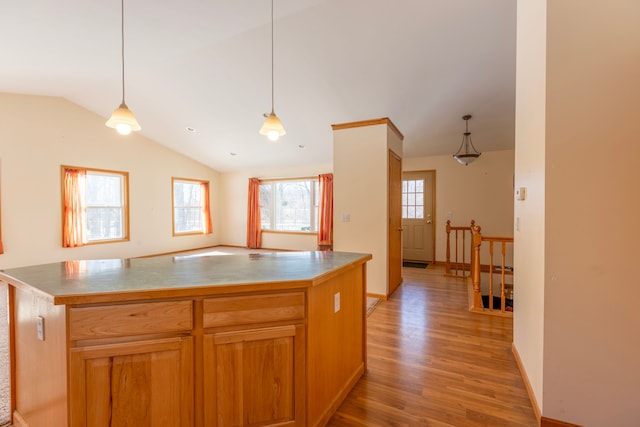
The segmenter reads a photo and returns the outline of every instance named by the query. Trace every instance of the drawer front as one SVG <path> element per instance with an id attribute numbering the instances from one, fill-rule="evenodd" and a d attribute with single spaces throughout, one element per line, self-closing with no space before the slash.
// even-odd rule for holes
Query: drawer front
<path id="1" fill-rule="evenodd" d="M 69 312 L 70 328 L 70 340 L 78 340 L 161 333 L 172 332 L 189 331 L 193 328 L 193 302 L 189 301 L 155 302 L 104 306 L 70 308 Z"/>
<path id="2" fill-rule="evenodd" d="M 239 325 L 243 325 L 267 322 L 305 319 L 304 303 L 305 299 L 304 292 L 290 292 L 275 294 L 229 297 L 211 298 L 203 300 L 203 324 L 204 328 Z"/>

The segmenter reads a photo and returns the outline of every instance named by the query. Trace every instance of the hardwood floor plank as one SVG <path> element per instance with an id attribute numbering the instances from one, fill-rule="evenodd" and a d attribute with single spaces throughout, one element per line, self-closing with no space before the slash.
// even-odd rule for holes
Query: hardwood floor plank
<path id="1" fill-rule="evenodd" d="M 403 268 L 404 282 L 388 300 L 379 303 L 368 319 L 368 370 L 351 392 L 327 425 L 332 427 L 423 426 L 449 427 L 454 426 L 538 426 L 523 382 L 512 354 L 512 319 L 468 312 L 467 284 L 462 280 L 445 277 L 443 268 L 430 266 L 426 269 Z"/>

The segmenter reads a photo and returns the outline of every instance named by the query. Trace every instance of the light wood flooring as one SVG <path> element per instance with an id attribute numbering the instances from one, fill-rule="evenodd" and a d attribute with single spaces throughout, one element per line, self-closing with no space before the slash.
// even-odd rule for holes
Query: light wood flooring
<path id="1" fill-rule="evenodd" d="M 360 426 L 538 426 L 537 422 L 511 350 L 512 336 L 512 319 L 469 313 L 467 309 L 467 291 L 463 280 L 443 277 L 443 269 L 431 266 L 427 269 L 403 268 L 404 282 L 388 301 L 380 302 L 368 318 L 368 369 L 327 425 L 335 427 Z"/>

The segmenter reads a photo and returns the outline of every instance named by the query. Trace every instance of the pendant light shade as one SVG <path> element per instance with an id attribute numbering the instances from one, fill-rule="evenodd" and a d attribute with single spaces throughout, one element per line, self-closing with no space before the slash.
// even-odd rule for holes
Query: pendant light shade
<path id="1" fill-rule="evenodd" d="M 121 0 L 121 52 L 122 74 L 122 101 L 119 107 L 114 111 L 109 119 L 105 124 L 111 128 L 115 128 L 117 132 L 123 135 L 127 135 L 131 133 L 131 131 L 139 131 L 141 128 L 136 119 L 133 113 L 127 106 L 125 102 L 125 72 L 124 39 L 124 0 Z"/>
<path id="2" fill-rule="evenodd" d="M 133 113 L 129 109 L 124 102 L 112 113 L 110 119 L 106 122 L 106 126 L 113 128 L 115 128 L 117 132 L 123 135 L 127 135 L 131 133 L 131 131 L 137 131 L 142 130 L 136 119 Z"/>
<path id="3" fill-rule="evenodd" d="M 265 120 L 260 130 L 260 134 L 265 135 L 271 141 L 277 141 L 280 137 L 285 135 L 286 132 L 280 120 L 277 116 L 273 110 L 272 110 L 270 114 L 266 116 Z"/>
<path id="4" fill-rule="evenodd" d="M 453 156 L 455 160 L 462 164 L 466 166 L 476 160 L 481 154 L 481 153 L 477 151 L 473 145 L 471 138 L 471 134 L 468 130 L 468 120 L 473 116 L 469 115 L 466 115 L 462 117 L 466 124 L 466 129 L 463 135 L 462 142 L 459 149 Z"/>
<path id="5" fill-rule="evenodd" d="M 271 90 L 271 113 L 264 116 L 266 117 L 262 126 L 259 132 L 263 135 L 266 135 L 270 141 L 277 141 L 280 137 L 285 135 L 286 132 L 280 120 L 275 113 L 274 108 L 274 29 L 273 31 L 274 25 L 273 0 L 271 0 Z"/>

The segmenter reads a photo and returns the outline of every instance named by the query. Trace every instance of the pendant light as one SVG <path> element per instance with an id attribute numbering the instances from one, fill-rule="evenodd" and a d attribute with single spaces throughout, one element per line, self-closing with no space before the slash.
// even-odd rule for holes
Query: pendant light
<path id="1" fill-rule="evenodd" d="M 139 131 L 141 128 L 132 112 L 127 106 L 125 102 L 125 66 L 124 43 L 124 0 L 121 0 L 121 49 L 122 71 L 122 101 L 120 105 L 113 113 L 110 118 L 106 123 L 106 126 L 116 129 L 119 134 L 128 135 L 132 131 Z"/>
<path id="2" fill-rule="evenodd" d="M 460 164 L 467 165 L 471 163 L 479 157 L 481 153 L 477 151 L 473 145 L 471 138 L 471 134 L 468 130 L 468 120 L 473 116 L 469 115 L 466 115 L 461 118 L 465 120 L 466 126 L 461 145 L 457 152 L 453 156 Z"/>
<path id="3" fill-rule="evenodd" d="M 264 136 L 265 134 L 270 141 L 277 141 L 280 137 L 285 135 L 286 132 L 280 120 L 275 113 L 274 108 L 274 29 L 273 31 L 274 25 L 273 0 L 271 0 L 271 90 L 271 113 L 267 115 L 265 113 L 265 120 L 259 132 Z"/>

